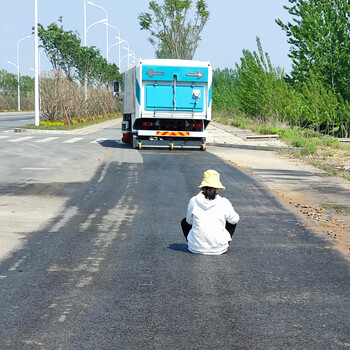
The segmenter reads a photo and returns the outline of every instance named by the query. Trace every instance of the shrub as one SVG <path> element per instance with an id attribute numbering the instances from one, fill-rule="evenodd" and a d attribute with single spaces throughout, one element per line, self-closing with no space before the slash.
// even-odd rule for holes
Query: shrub
<path id="1" fill-rule="evenodd" d="M 75 117 L 80 121 L 92 120 L 96 118 L 101 114 L 104 118 L 117 113 L 121 113 L 121 102 L 115 99 L 112 93 L 106 88 L 101 87 L 95 88 L 89 86 L 86 88 L 63 77 L 60 72 L 55 72 L 53 77 L 41 79 L 40 87 L 41 101 L 41 110 L 44 118 L 49 121 L 62 120 L 67 125 L 72 124 Z"/>

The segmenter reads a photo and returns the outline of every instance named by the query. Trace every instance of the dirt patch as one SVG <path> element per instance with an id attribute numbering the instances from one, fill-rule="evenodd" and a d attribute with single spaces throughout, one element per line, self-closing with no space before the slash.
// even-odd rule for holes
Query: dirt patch
<path id="1" fill-rule="evenodd" d="M 315 202 L 313 198 L 309 196 L 301 196 L 300 192 L 296 192 L 285 188 L 282 190 L 274 191 L 284 202 L 295 208 L 306 221 L 311 221 L 315 224 L 312 229 L 318 233 L 324 235 L 326 234 L 333 242 L 340 251 L 350 259 L 350 212 L 348 207 L 334 206 Z M 320 228 L 317 230 L 317 225 Z"/>
<path id="2" fill-rule="evenodd" d="M 323 145 L 318 146 L 316 154 L 301 156 L 301 155 L 297 158 L 297 154 L 289 153 L 285 151 L 285 157 L 291 159 L 299 159 L 320 169 L 325 170 L 329 173 L 338 176 L 343 177 L 348 180 L 350 180 L 350 146 L 343 145 L 344 148 L 336 148 Z M 350 183 L 349 181 L 348 189 L 350 189 Z"/>

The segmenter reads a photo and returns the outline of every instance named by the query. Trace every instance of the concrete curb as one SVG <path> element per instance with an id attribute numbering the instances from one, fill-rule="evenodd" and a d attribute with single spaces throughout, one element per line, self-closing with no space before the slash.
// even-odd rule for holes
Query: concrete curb
<path id="1" fill-rule="evenodd" d="M 207 146 L 223 147 L 230 148 L 250 149 L 253 150 L 271 151 L 288 150 L 295 150 L 299 148 L 291 147 L 284 147 L 268 146 L 264 146 L 258 145 L 254 146 L 254 145 L 234 144 L 227 144 L 211 142 L 207 142 L 206 145 Z"/>

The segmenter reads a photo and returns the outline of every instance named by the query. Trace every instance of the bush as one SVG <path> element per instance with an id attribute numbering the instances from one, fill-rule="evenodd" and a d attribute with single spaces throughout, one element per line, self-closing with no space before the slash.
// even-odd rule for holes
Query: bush
<path id="1" fill-rule="evenodd" d="M 45 119 L 49 121 L 61 120 L 64 124 L 68 125 L 73 124 L 76 117 L 78 122 L 97 119 L 100 114 L 103 118 L 121 112 L 121 102 L 116 100 L 108 89 L 103 87 L 95 88 L 88 86 L 86 90 L 85 87 L 80 85 L 65 78 L 59 72 L 55 72 L 53 78 L 45 78 L 41 79 L 40 87 L 41 105 L 41 110 Z"/>
<path id="2" fill-rule="evenodd" d="M 311 142 L 306 142 L 305 144 L 300 151 L 300 154 L 304 156 L 308 155 L 312 155 L 317 153 L 317 145 Z"/>

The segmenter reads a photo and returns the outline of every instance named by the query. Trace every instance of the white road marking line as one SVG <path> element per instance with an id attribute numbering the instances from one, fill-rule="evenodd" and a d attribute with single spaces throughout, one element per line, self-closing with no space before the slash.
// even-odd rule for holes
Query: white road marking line
<path id="1" fill-rule="evenodd" d="M 74 138 L 64 141 L 64 143 L 74 143 L 79 141 L 83 139 L 84 138 Z"/>
<path id="2" fill-rule="evenodd" d="M 38 143 L 43 143 L 52 141 L 59 138 L 60 137 L 49 137 L 42 139 L 34 141 Z"/>
<path id="3" fill-rule="evenodd" d="M 100 143 L 102 141 L 108 140 L 105 138 L 97 138 L 97 139 L 89 143 Z"/>
<path id="4" fill-rule="evenodd" d="M 0 139 L 8 138 L 10 136 L 0 136 Z"/>
<path id="5" fill-rule="evenodd" d="M 25 168 L 21 168 L 21 170 L 37 171 L 43 171 L 54 170 L 54 168 L 47 168 L 31 167 L 23 167 Z"/>
<path id="6" fill-rule="evenodd" d="M 22 137 L 9 140 L 9 142 L 18 142 L 28 140 L 34 138 L 34 136 L 24 136 L 26 137 Z"/>

